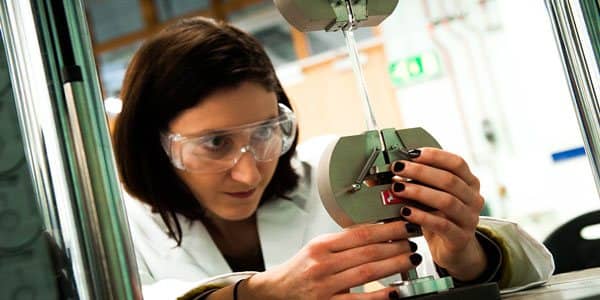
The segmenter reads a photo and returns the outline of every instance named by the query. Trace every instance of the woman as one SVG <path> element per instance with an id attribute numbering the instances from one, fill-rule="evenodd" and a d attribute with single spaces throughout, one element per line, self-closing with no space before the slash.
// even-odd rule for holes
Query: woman
<path id="1" fill-rule="evenodd" d="M 314 166 L 296 157 L 296 125 L 289 101 L 264 50 L 255 39 L 233 27 L 202 18 L 192 18 L 180 22 L 162 31 L 145 43 L 135 55 L 128 69 L 122 89 L 123 109 L 114 129 L 116 156 L 122 181 L 129 195 L 127 205 L 145 297 L 174 297 L 195 286 L 193 293 L 207 299 L 388 299 L 395 296 L 390 287 L 367 293 L 349 293 L 350 288 L 416 267 L 450 275 L 461 285 L 501 279 L 504 286 L 515 286 L 545 279 L 547 271 L 509 272 L 511 265 L 536 266 L 538 258 L 547 259 L 545 249 L 526 235 L 515 232 L 512 224 L 498 221 L 486 230 L 478 226 L 483 199 L 479 192 L 479 183 L 462 158 L 438 149 L 413 149 L 411 161 L 396 161 L 392 170 L 396 175 L 392 190 L 398 196 L 409 198 L 439 209 L 435 214 L 408 207 L 401 209 L 407 222 L 376 224 L 341 230 L 334 224 L 321 206 L 314 184 Z M 414 223 L 420 225 L 431 253 L 407 240 L 416 232 Z M 401 178 L 413 178 L 429 186 L 406 183 Z M 543 265 L 551 270 L 551 260 Z"/>

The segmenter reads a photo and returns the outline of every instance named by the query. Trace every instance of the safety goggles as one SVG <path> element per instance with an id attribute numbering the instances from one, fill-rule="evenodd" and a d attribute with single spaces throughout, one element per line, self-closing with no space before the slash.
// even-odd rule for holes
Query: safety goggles
<path id="1" fill-rule="evenodd" d="M 296 119 L 294 114 L 286 105 L 279 104 L 279 115 L 275 118 L 235 127 L 215 131 L 209 134 L 198 136 L 185 136 L 175 133 L 166 133 L 161 135 L 162 145 L 174 166 L 182 170 L 197 173 L 216 173 L 228 170 L 234 166 L 246 152 L 252 154 L 255 160 L 259 162 L 264 162 L 279 158 L 289 150 L 295 138 L 296 132 Z"/>

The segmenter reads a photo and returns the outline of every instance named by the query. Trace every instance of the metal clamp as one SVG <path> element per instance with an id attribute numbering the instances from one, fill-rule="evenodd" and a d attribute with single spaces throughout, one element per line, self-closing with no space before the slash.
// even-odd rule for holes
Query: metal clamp
<path id="1" fill-rule="evenodd" d="M 342 30 L 347 31 L 351 31 L 357 28 L 357 24 L 360 22 L 368 19 L 367 0 L 330 0 L 329 2 L 336 16 L 336 20 L 327 26 L 325 30 L 329 32 Z"/>

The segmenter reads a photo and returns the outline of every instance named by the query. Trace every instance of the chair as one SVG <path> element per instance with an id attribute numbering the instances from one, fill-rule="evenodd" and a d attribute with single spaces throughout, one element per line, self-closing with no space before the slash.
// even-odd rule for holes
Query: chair
<path id="1" fill-rule="evenodd" d="M 556 229 L 544 242 L 545 245 L 553 255 L 556 267 L 555 274 L 561 273 L 593 267 L 600 267 L 600 239 L 589 240 L 582 237 L 581 232 L 586 227 L 594 225 L 600 225 L 600 209 L 584 214 L 573 219 Z"/>

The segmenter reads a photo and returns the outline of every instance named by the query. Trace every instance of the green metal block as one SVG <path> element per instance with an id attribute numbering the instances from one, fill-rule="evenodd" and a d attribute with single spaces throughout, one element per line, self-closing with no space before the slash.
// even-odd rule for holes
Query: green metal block
<path id="1" fill-rule="evenodd" d="M 325 30 L 332 31 L 338 30 L 348 22 L 348 18 L 344 0 L 274 0 L 275 4 L 281 13 L 288 22 L 299 30 L 304 32 Z M 378 25 L 393 12 L 399 0 L 352 0 L 353 9 L 356 18 L 359 22 L 356 27 L 369 27 Z"/>
<path id="2" fill-rule="evenodd" d="M 397 130 L 391 128 L 381 130 L 381 139 L 378 131 L 368 131 L 363 134 L 343 137 L 329 147 L 322 158 L 319 168 L 319 190 L 325 206 L 332 218 L 343 227 L 361 223 L 372 223 L 402 218 L 400 214 L 400 208 L 404 205 L 414 206 L 430 211 L 428 207 L 406 199 L 396 199 L 391 203 L 387 203 L 384 197 L 389 194 L 392 174 L 389 170 L 392 163 L 397 160 L 411 160 L 406 151 L 412 148 L 427 147 L 441 148 L 438 142 L 422 128 L 416 128 Z"/>

